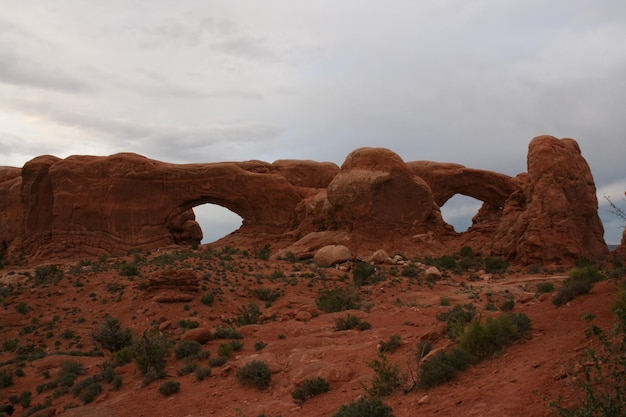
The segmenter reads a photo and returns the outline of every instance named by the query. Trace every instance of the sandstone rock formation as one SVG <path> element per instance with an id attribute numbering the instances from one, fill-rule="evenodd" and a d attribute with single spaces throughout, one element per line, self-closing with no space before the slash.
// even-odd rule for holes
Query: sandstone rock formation
<path id="1" fill-rule="evenodd" d="M 575 140 L 541 136 L 530 141 L 528 157 L 528 172 L 512 178 L 503 174 L 451 164 L 422 161 L 406 162 L 388 149 L 360 148 L 349 154 L 340 169 L 336 164 L 310 161 L 281 160 L 271 163 L 256 161 L 175 165 L 152 160 L 136 154 L 118 154 L 107 157 L 77 156 L 61 159 L 51 156 L 41 156 L 26 163 L 23 168 L 0 167 L 0 257 L 13 258 L 23 254 L 35 258 L 124 253 L 133 248 L 155 249 L 175 244 L 192 245 L 201 243 L 202 232 L 194 217 L 193 207 L 205 203 L 220 204 L 244 218 L 241 228 L 216 243 L 254 249 L 270 243 L 273 253 L 310 257 L 326 245 L 345 245 L 357 258 L 368 259 L 378 250 L 413 256 L 454 254 L 464 245 L 470 245 L 477 254 L 502 256 L 513 262 L 541 264 L 571 262 L 581 257 L 598 258 L 608 254 L 597 209 L 593 178 Z M 457 233 L 443 219 L 439 209 L 455 194 L 467 195 L 485 202 L 466 233 Z"/>

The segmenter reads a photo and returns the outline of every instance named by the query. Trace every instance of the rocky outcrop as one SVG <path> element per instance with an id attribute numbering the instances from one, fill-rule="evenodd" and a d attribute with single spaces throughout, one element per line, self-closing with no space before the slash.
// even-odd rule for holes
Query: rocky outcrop
<path id="1" fill-rule="evenodd" d="M 559 139 L 549 136 L 541 136 L 533 139 L 529 145 L 527 183 L 523 190 L 516 191 L 506 200 L 502 217 L 495 234 L 493 250 L 497 254 L 511 257 L 525 264 L 536 264 L 571 262 L 581 258 L 597 259 L 608 254 L 608 249 L 603 237 L 604 229 L 598 215 L 598 205 L 593 177 L 577 143 L 571 139 Z"/>
<path id="2" fill-rule="evenodd" d="M 321 248 L 328 245 L 345 245 L 355 258 L 368 259 L 378 250 L 384 250 L 392 256 L 398 253 L 411 257 L 436 256 L 455 253 L 464 245 L 470 245 L 476 254 L 502 256 L 513 262 L 540 264 L 570 262 L 580 257 L 597 258 L 606 255 L 592 174 L 575 140 L 541 136 L 529 144 L 528 171 L 513 178 L 499 173 L 469 168 L 456 164 L 421 161 L 406 162 L 390 150 L 378 148 L 360 148 L 349 154 L 341 167 L 329 162 L 282 160 L 271 163 L 256 161 L 177 165 L 152 160 L 136 154 L 118 154 L 107 157 L 77 156 L 61 159 L 51 156 L 37 157 L 20 168 L 0 167 L 0 257 L 12 258 L 23 254 L 36 258 L 60 256 L 118 254 L 135 248 L 152 249 L 174 245 L 194 245 L 200 243 L 203 234 L 194 216 L 193 207 L 207 203 L 223 206 L 242 217 L 244 222 L 239 230 L 215 243 L 253 250 L 268 243 L 279 256 L 291 253 L 301 258 L 312 257 Z M 440 208 L 455 194 L 468 195 L 484 202 L 467 233 L 458 233 L 442 219 Z"/>
<path id="3" fill-rule="evenodd" d="M 178 270 L 170 269 L 168 270 L 155 272 L 149 275 L 144 284 L 145 288 L 145 296 L 151 298 L 155 301 L 161 303 L 189 302 L 194 299 L 199 290 L 199 279 L 197 275 L 193 270 L 187 269 Z"/>

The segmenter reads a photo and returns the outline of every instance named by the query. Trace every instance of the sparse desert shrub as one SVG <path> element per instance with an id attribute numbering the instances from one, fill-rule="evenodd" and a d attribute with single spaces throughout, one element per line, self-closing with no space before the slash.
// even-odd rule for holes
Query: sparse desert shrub
<path id="1" fill-rule="evenodd" d="M 353 309 L 358 309 L 360 304 L 360 298 L 357 292 L 353 289 L 349 288 L 343 289 L 323 290 L 319 292 L 316 301 L 317 307 L 321 310 L 328 313 L 337 312 Z"/>
<path id="2" fill-rule="evenodd" d="M 303 381 L 301 385 L 293 391 L 291 395 L 294 400 L 296 404 L 301 405 L 309 399 L 326 392 L 330 391 L 330 384 L 324 378 L 319 377 L 311 379 L 307 379 Z"/>
<path id="3" fill-rule="evenodd" d="M 626 326 L 626 284 L 622 283 L 618 288 L 615 301 L 613 307 L 613 312 L 620 321 L 622 326 Z"/>
<path id="4" fill-rule="evenodd" d="M 198 364 L 197 363 L 192 361 L 187 361 L 176 373 L 180 376 L 184 376 L 189 374 L 193 372 L 198 368 Z"/>
<path id="5" fill-rule="evenodd" d="M 214 301 L 214 295 L 211 291 L 207 291 L 202 295 L 201 299 L 201 303 L 208 306 L 212 306 L 212 305 Z"/>
<path id="6" fill-rule="evenodd" d="M 445 255 L 438 258 L 427 257 L 424 262 L 425 264 L 434 266 L 441 270 L 447 270 L 454 271 L 458 270 L 458 266 L 456 261 L 453 257 L 448 255 Z"/>
<path id="7" fill-rule="evenodd" d="M 258 305 L 254 303 L 249 303 L 249 305 L 240 307 L 234 321 L 238 326 L 242 326 L 252 324 L 257 324 L 260 317 L 261 313 L 260 309 Z"/>
<path id="8" fill-rule="evenodd" d="M 355 266 L 352 271 L 354 284 L 358 287 L 372 283 L 371 277 L 376 271 L 376 266 L 368 262 L 363 262 L 359 261 Z"/>
<path id="9" fill-rule="evenodd" d="M 243 349 L 244 343 L 239 340 L 231 340 L 229 343 L 235 352 L 239 351 Z"/>
<path id="10" fill-rule="evenodd" d="M 167 357 L 171 354 L 171 349 L 172 343 L 166 336 L 157 330 L 153 329 L 145 332 L 140 338 L 136 338 L 133 344 L 133 348 L 137 365 L 140 370 L 145 376 L 148 382 L 155 379 L 159 379 L 163 377 Z"/>
<path id="11" fill-rule="evenodd" d="M 526 316 L 521 313 L 514 314 L 508 313 L 495 318 L 489 317 L 484 321 L 475 321 L 469 324 L 458 338 L 460 347 L 478 360 L 490 356 L 499 351 L 504 347 L 524 337 L 530 327 L 530 321 Z"/>
<path id="12" fill-rule="evenodd" d="M 195 371 L 194 373 L 197 381 L 202 381 L 211 375 L 212 371 L 211 367 L 210 366 L 208 367 L 198 367 Z"/>
<path id="13" fill-rule="evenodd" d="M 348 404 L 343 404 L 338 411 L 333 414 L 333 417 L 393 417 L 392 408 L 382 402 L 381 398 L 364 397 L 359 398 L 359 399 L 352 401 Z"/>
<path id="14" fill-rule="evenodd" d="M 2 350 L 8 352 L 15 352 L 18 346 L 18 339 L 14 338 L 15 339 L 5 339 L 2 344 Z"/>
<path id="15" fill-rule="evenodd" d="M 442 350 L 435 353 L 419 365 L 417 386 L 421 389 L 428 389 L 437 386 L 454 378 L 458 373 L 466 368 L 472 361 L 471 355 L 459 347 L 455 347 L 449 350 Z"/>
<path id="16" fill-rule="evenodd" d="M 554 284 L 551 282 L 545 282 L 537 284 L 536 289 L 537 287 L 537 292 L 535 292 L 539 295 L 540 294 L 553 292 L 555 289 Z"/>
<path id="17" fill-rule="evenodd" d="M 259 351 L 266 347 L 267 345 L 268 344 L 262 341 L 257 341 L 259 342 L 255 342 L 254 347 L 255 351 Z"/>
<path id="18" fill-rule="evenodd" d="M 209 360 L 209 366 L 212 367 L 218 367 L 223 365 L 227 362 L 228 358 L 229 357 L 219 355 L 215 357 L 211 357 Z"/>
<path id="19" fill-rule="evenodd" d="M 178 343 L 174 349 L 175 355 L 177 359 L 182 359 L 196 356 L 200 351 L 202 349 L 202 345 L 198 342 L 194 340 L 186 340 Z"/>
<path id="20" fill-rule="evenodd" d="M 361 319 L 353 315 L 349 314 L 348 315 L 335 319 L 335 331 L 343 331 L 352 329 L 356 327 L 357 329 L 363 323 Z"/>
<path id="21" fill-rule="evenodd" d="M 198 328 L 200 324 L 199 322 L 194 320 L 188 319 L 180 319 L 178 322 L 179 327 L 182 328 L 187 329 L 191 329 Z"/>
<path id="22" fill-rule="evenodd" d="M 163 396 L 167 396 L 172 395 L 179 392 L 180 390 L 180 383 L 176 381 L 167 381 L 160 385 L 158 389 L 159 393 L 163 395 Z"/>
<path id="23" fill-rule="evenodd" d="M 485 265 L 485 273 L 503 273 L 509 268 L 509 264 L 501 258 L 497 257 L 488 257 L 484 259 Z"/>
<path id="24" fill-rule="evenodd" d="M 420 340 L 416 346 L 416 356 L 418 361 L 420 361 L 427 355 L 432 351 L 433 345 L 431 341 L 427 340 L 423 339 L 425 340 Z"/>
<path id="25" fill-rule="evenodd" d="M 388 341 L 381 341 L 379 344 L 379 352 L 384 353 L 386 352 L 393 353 L 401 346 L 401 339 L 400 335 L 394 334 L 395 335 L 391 335 Z"/>
<path id="26" fill-rule="evenodd" d="M 605 278 L 603 275 L 592 266 L 574 268 L 568 272 L 568 277 L 564 282 L 562 286 L 552 300 L 553 304 L 560 306 L 567 303 L 577 297 L 577 296 L 589 293 L 595 283 Z"/>
<path id="27" fill-rule="evenodd" d="M 281 289 L 276 289 L 264 287 L 260 288 L 256 288 L 252 290 L 252 294 L 262 301 L 269 302 L 273 302 L 283 295 L 284 295 L 284 291 Z"/>
<path id="28" fill-rule="evenodd" d="M 446 322 L 446 332 L 450 338 L 455 339 L 457 338 L 467 324 L 472 321 L 476 313 L 476 307 L 472 304 L 468 304 L 464 305 L 457 305 L 445 312 L 440 313 L 436 316 L 438 320 Z"/>
<path id="29" fill-rule="evenodd" d="M 401 273 L 402 276 L 410 278 L 416 278 L 419 276 L 419 272 L 420 272 L 416 265 L 412 263 L 408 263 L 410 264 L 405 265 L 402 270 Z"/>
<path id="30" fill-rule="evenodd" d="M 120 265 L 119 269 L 119 273 L 120 275 L 129 277 L 138 276 L 140 273 L 140 266 L 134 263 L 125 263 Z"/>
<path id="31" fill-rule="evenodd" d="M 221 343 L 218 347 L 218 355 L 224 357 L 228 358 L 232 356 L 234 350 L 233 346 L 229 343 Z"/>
<path id="32" fill-rule="evenodd" d="M 6 370 L 0 370 L 0 388 L 4 388 L 13 385 L 13 375 L 10 371 Z"/>
<path id="33" fill-rule="evenodd" d="M 63 271 L 56 265 L 44 265 L 36 268 L 35 273 L 35 285 L 57 284 L 61 280 L 63 276 Z"/>
<path id="34" fill-rule="evenodd" d="M 512 311 L 515 305 L 515 301 L 513 299 L 509 299 L 505 301 L 500 305 L 500 310 L 504 312 L 507 312 Z"/>
<path id="35" fill-rule="evenodd" d="M 79 362 L 71 360 L 67 360 L 62 363 L 60 370 L 57 376 L 56 381 L 59 385 L 67 387 L 73 386 L 74 382 L 79 375 L 83 375 L 85 372 L 83 365 Z"/>
<path id="36" fill-rule="evenodd" d="M 27 314 L 30 308 L 29 307 L 25 302 L 21 301 L 15 306 L 15 310 L 21 314 L 25 315 L 26 314 Z"/>
<path id="37" fill-rule="evenodd" d="M 211 336 L 212 340 L 221 339 L 242 339 L 243 335 L 235 329 L 231 327 L 224 327 L 222 328 L 217 328 Z"/>
<path id="38" fill-rule="evenodd" d="M 239 368 L 236 373 L 236 378 L 239 383 L 247 387 L 255 387 L 259 390 L 263 390 L 269 387 L 271 380 L 271 372 L 269 366 L 264 362 L 259 360 L 255 360 L 248 363 Z"/>
<path id="39" fill-rule="evenodd" d="M 102 391 L 101 379 L 100 375 L 94 375 L 81 381 L 72 388 L 73 395 L 77 397 L 85 404 L 92 402 Z"/>
<path id="40" fill-rule="evenodd" d="M 366 392 L 373 397 L 381 397 L 390 395 L 394 391 L 404 386 L 407 380 L 407 376 L 402 372 L 397 364 L 391 364 L 383 353 L 379 353 L 378 358 L 368 363 L 368 366 L 374 370 L 375 374 L 369 387 L 365 387 Z"/>
<path id="41" fill-rule="evenodd" d="M 95 344 L 102 348 L 111 352 L 117 352 L 131 344 L 132 340 L 132 336 L 131 331 L 127 328 L 122 330 L 119 320 L 111 316 L 108 316 L 97 330 L 95 330 L 90 334 Z"/>
<path id="42" fill-rule="evenodd" d="M 269 260 L 270 254 L 270 246 L 269 244 L 265 244 L 260 250 L 255 253 L 255 257 L 258 259 L 263 260 Z"/>

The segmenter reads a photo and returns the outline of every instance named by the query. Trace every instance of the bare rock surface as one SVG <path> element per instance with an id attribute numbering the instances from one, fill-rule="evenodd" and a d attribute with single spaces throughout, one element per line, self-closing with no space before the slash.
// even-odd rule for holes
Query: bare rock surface
<path id="1" fill-rule="evenodd" d="M 438 256 L 457 253 L 462 246 L 470 246 L 477 254 L 501 256 L 514 263 L 547 265 L 572 262 L 581 257 L 596 259 L 607 255 L 592 174 L 575 140 L 541 136 L 530 141 L 527 159 L 528 171 L 514 177 L 455 164 L 424 161 L 406 162 L 391 150 L 380 148 L 359 148 L 350 153 L 340 168 L 335 163 L 301 160 L 280 160 L 273 163 L 254 161 L 195 164 L 171 164 L 128 153 L 106 156 L 73 156 L 63 159 L 47 155 L 30 160 L 22 168 L 0 167 L 0 257 L 13 258 L 24 255 L 34 259 L 55 259 L 79 253 L 84 256 L 119 255 L 133 249 L 158 250 L 174 245 L 193 246 L 201 243 L 202 233 L 192 208 L 205 202 L 222 206 L 243 217 L 242 228 L 212 244 L 216 247 L 231 246 L 255 251 L 266 244 L 271 246 L 272 255 L 292 254 L 300 259 L 313 257 L 320 248 L 329 245 L 345 245 L 356 258 L 366 259 L 379 249 L 394 254 Z M 484 202 L 467 232 L 458 233 L 442 219 L 440 208 L 455 194 L 468 195 Z"/>

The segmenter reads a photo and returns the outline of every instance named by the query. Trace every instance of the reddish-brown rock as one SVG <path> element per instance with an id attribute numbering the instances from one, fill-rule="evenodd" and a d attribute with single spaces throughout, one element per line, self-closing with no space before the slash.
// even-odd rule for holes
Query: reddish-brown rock
<path id="1" fill-rule="evenodd" d="M 493 248 L 496 254 L 507 256 L 525 264 L 556 264 L 583 258 L 597 259 L 608 254 L 608 249 L 603 238 L 604 229 L 598 215 L 598 205 L 593 177 L 577 143 L 571 139 L 559 139 L 549 136 L 540 136 L 533 139 L 529 145 L 528 162 L 528 183 L 524 189 L 514 192 L 505 204 L 503 216 L 493 239 Z"/>
<path id="2" fill-rule="evenodd" d="M 592 174 L 575 141 L 543 136 L 533 139 L 529 146 L 528 171 L 513 178 L 498 173 L 474 169 L 455 164 L 420 161 L 406 163 L 390 150 L 378 148 L 360 148 L 349 154 L 340 169 L 336 164 L 309 161 L 282 160 L 271 163 L 256 161 L 177 165 L 160 162 L 134 154 L 118 154 L 107 157 L 77 156 L 61 159 L 51 156 L 41 156 L 30 161 L 21 168 L 0 167 L 0 257 L 10 258 L 24 255 L 41 259 L 57 256 L 123 254 L 134 248 L 155 249 L 162 247 L 200 244 L 202 232 L 194 216 L 193 207 L 207 203 L 220 205 L 243 217 L 242 227 L 214 244 L 255 250 L 269 243 L 273 254 L 283 256 L 290 252 L 300 258 L 312 257 L 321 248 L 328 245 L 344 245 L 358 259 L 369 259 L 378 250 L 415 257 L 458 253 L 461 246 L 468 245 L 481 255 L 500 255 L 514 262 L 543 264 L 570 263 L 581 257 L 596 258 L 605 256 L 608 251 L 603 239 Z M 485 202 L 466 233 L 457 233 L 441 217 L 440 208 L 455 194 L 467 195 Z M 168 294 L 170 300 L 181 298 Z"/>

